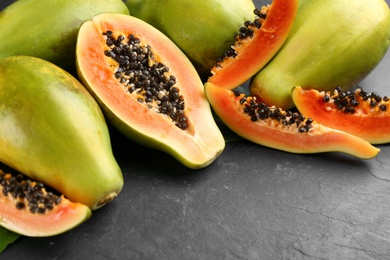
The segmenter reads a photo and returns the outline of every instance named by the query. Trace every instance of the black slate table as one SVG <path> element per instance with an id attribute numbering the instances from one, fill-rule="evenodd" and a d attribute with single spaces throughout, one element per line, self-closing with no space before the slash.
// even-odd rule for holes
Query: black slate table
<path id="1" fill-rule="evenodd" d="M 35 238 L 21 237 L 0 255 L 0 259 L 204 259 L 390 259 L 390 145 L 380 145 L 381 152 L 375 159 L 361 160 L 348 155 L 336 153 L 301 155 L 282 152 L 243 141 L 228 143 L 224 152 L 210 167 L 196 171 L 185 168 L 165 154 L 142 147 L 130 141 L 111 128 L 113 149 L 124 175 L 125 185 L 119 197 L 108 205 L 94 212 L 93 217 L 84 224 L 69 232 L 58 236 L 46 238 Z M 390 52 L 361 85 L 368 91 L 375 91 L 383 95 L 390 95 Z M 0 0 L 0 9 L 14 1 Z M 267 1 L 255 1 L 259 6 Z"/>

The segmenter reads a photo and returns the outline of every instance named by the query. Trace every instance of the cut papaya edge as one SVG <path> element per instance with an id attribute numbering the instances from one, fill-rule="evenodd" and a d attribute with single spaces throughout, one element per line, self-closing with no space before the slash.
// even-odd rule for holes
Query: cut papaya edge
<path id="1" fill-rule="evenodd" d="M 272 59 L 282 46 L 286 40 L 293 25 L 298 11 L 298 0 L 273 0 L 271 4 L 267 6 L 263 6 L 259 12 L 262 17 L 256 17 L 255 22 L 245 27 L 251 33 L 241 38 L 237 34 L 235 43 L 232 46 L 230 52 L 234 52 L 234 55 L 226 55 L 220 58 L 223 60 L 219 62 L 211 69 L 211 75 L 208 79 L 209 82 L 228 89 L 232 89 L 240 85 L 248 80 L 259 71 Z"/>
<path id="2" fill-rule="evenodd" d="M 207 97 L 214 111 L 225 125 L 238 135 L 254 143 L 271 148 L 291 153 L 304 154 L 332 152 L 339 152 L 348 154 L 363 159 L 370 159 L 375 157 L 381 150 L 360 137 L 327 127 L 316 122 L 312 122 L 309 131 L 299 132 L 295 125 L 287 126 L 278 121 L 269 119 L 253 122 L 249 116 L 243 112 L 243 106 L 240 102 L 243 94 L 238 96 L 232 91 L 215 85 L 209 82 L 204 84 Z"/>

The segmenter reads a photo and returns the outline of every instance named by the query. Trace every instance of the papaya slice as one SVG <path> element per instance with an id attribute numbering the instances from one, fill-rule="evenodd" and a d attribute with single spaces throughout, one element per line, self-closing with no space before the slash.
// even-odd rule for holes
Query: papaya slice
<path id="1" fill-rule="evenodd" d="M 208 79 L 208 81 L 218 86 L 230 89 L 237 87 L 248 80 L 270 61 L 274 55 L 278 52 L 287 38 L 292 27 L 298 10 L 298 0 L 273 0 L 271 4 L 255 10 L 254 12 L 257 16 L 253 22 L 247 21 L 235 37 L 235 44 L 219 59 L 217 63 L 211 70 L 211 75 Z"/>
<path id="2" fill-rule="evenodd" d="M 201 168 L 205 167 L 215 160 L 225 147 L 225 141 L 214 119 L 208 102 L 205 96 L 202 82 L 195 68 L 181 50 L 166 36 L 152 26 L 137 18 L 126 15 L 107 13 L 96 15 L 92 20 L 82 24 L 79 32 L 76 52 L 78 73 L 81 80 L 99 103 L 109 121 L 125 135 L 134 141 L 146 146 L 163 151 L 171 155 L 186 166 L 193 168 Z"/>
<path id="3" fill-rule="evenodd" d="M 288 152 L 297 153 L 343 152 L 359 158 L 367 159 L 375 157 L 380 150 L 365 140 L 350 134 L 324 126 L 311 119 L 297 112 L 286 111 L 273 106 L 269 106 L 262 102 L 257 100 L 256 96 L 246 96 L 237 92 L 219 87 L 211 83 L 207 82 L 205 85 L 205 92 L 212 107 L 216 113 L 226 125 L 233 131 L 242 137 L 255 143 L 272 148 Z"/>
<path id="4" fill-rule="evenodd" d="M 0 226 L 19 234 L 34 237 L 53 236 L 67 231 L 79 225 L 88 219 L 91 215 L 91 211 L 89 207 L 80 203 L 76 203 L 72 202 L 63 196 L 46 190 L 46 186 L 41 183 L 25 177 L 21 174 L 11 173 L 6 173 L 0 169 Z"/>
<path id="5" fill-rule="evenodd" d="M 333 91 L 321 91 L 314 89 L 308 89 L 306 90 L 299 86 L 292 89 L 292 99 L 298 110 L 306 115 L 311 117 L 320 123 L 329 127 L 350 133 L 363 138 L 373 144 L 382 144 L 390 142 L 390 104 L 388 96 L 383 97 L 374 92 L 369 93 L 360 88 L 353 91 L 342 91 L 341 88 L 337 88 Z"/>

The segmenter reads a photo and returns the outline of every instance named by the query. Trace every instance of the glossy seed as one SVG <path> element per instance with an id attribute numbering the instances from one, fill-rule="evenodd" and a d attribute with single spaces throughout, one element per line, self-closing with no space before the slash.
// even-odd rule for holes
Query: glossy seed
<path id="1" fill-rule="evenodd" d="M 330 96 L 327 94 L 325 94 L 323 98 L 324 103 L 325 102 L 329 102 L 330 100 Z"/>

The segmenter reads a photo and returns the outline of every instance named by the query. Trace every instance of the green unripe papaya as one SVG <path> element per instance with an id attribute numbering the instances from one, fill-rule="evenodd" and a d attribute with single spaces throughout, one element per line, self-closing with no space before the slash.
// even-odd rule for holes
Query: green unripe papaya
<path id="1" fill-rule="evenodd" d="M 217 58 L 223 55 L 230 47 L 234 42 L 234 36 L 245 21 L 253 21 L 255 16 L 253 12 L 255 8 L 254 4 L 252 0 L 202 0 L 195 1 L 191 0 L 166 0 L 162 1 L 150 0 L 125 0 L 126 3 L 132 15 L 141 19 L 152 25 L 161 31 L 179 46 L 191 61 L 203 79 L 209 76 L 211 68 L 216 64 Z"/>
<path id="2" fill-rule="evenodd" d="M 75 72 L 75 49 L 78 30 L 80 26 L 84 21 L 89 20 L 95 15 L 102 12 L 113 12 L 129 14 L 127 6 L 120 0 L 59 0 L 55 1 L 39 0 L 18 0 L 13 3 L 0 12 L 0 33 L 1 37 L 0 46 L 0 58 L 16 55 L 22 55 L 38 57 L 49 61 L 68 71 Z"/>
<path id="3" fill-rule="evenodd" d="M 123 178 L 122 173 L 113 155 L 108 129 L 100 107 L 89 93 L 73 76 L 49 62 L 35 57 L 15 56 L 0 59 L 0 161 L 12 168 L 59 191 L 72 201 L 81 203 L 95 209 L 100 207 L 117 196 L 123 185 Z"/>
<path id="4" fill-rule="evenodd" d="M 298 85 L 304 88 L 315 88 L 319 90 L 330 91 L 339 86 L 344 90 L 350 89 L 364 79 L 376 66 L 383 58 L 390 44 L 390 12 L 385 0 L 348 0 L 336 1 L 318 0 L 314 1 L 308 0 L 301 0 L 296 20 L 285 44 L 274 58 L 253 79 L 250 84 L 250 92 L 263 98 L 267 103 L 281 107 L 285 109 L 293 107 L 291 96 L 291 89 Z"/>

